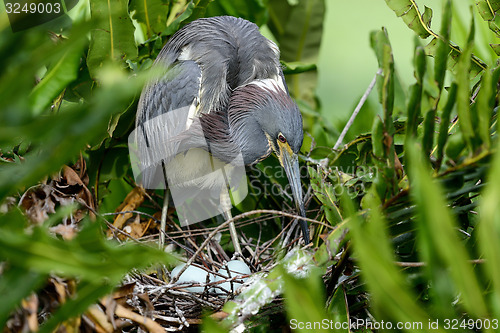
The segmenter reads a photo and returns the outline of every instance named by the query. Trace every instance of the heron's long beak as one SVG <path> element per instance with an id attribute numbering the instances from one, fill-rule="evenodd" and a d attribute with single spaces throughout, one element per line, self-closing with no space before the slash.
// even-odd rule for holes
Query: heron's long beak
<path id="1" fill-rule="evenodd" d="M 279 148 L 279 159 L 282 166 L 284 168 L 291 187 L 297 211 L 299 212 L 301 216 L 305 217 L 305 211 L 301 184 L 299 167 L 298 158 L 297 154 L 293 153 L 288 143 L 284 143 L 278 142 Z M 310 242 L 308 226 L 306 220 L 299 220 L 302 231 L 304 241 L 306 245 Z"/>

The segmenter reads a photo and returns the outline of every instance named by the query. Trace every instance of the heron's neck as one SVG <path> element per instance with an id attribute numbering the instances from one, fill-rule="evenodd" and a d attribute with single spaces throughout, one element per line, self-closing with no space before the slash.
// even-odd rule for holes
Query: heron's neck
<path id="1" fill-rule="evenodd" d="M 258 94 L 258 89 L 251 85 L 247 85 L 240 88 L 234 92 L 230 100 L 229 105 L 227 110 L 228 122 L 231 140 L 237 144 L 242 154 L 246 165 L 250 165 L 258 162 L 266 157 L 272 152 L 266 135 L 261 122 L 258 120 L 261 118 L 262 106 L 265 102 L 266 97 L 262 94 Z"/>
<path id="2" fill-rule="evenodd" d="M 230 121 L 230 129 L 232 134 L 231 136 L 233 140 L 238 146 L 242 154 L 246 166 L 248 165 L 254 164 L 267 157 L 271 153 L 271 149 L 269 143 L 260 123 L 257 120 L 257 111 L 247 111 L 245 115 L 238 118 L 237 121 Z"/>
<path id="3" fill-rule="evenodd" d="M 224 162 L 229 163 L 235 162 L 235 159 L 240 161 L 235 163 L 241 163 L 241 159 L 237 158 L 240 153 L 240 149 L 237 143 L 232 139 L 227 116 L 227 112 L 218 110 L 204 115 L 200 118 L 200 122 L 203 135 L 202 141 L 204 141 L 201 147 L 209 151 L 211 155 Z"/>
<path id="4" fill-rule="evenodd" d="M 227 109 L 219 110 L 205 114 L 200 118 L 204 134 L 212 154 L 222 160 L 228 162 L 241 152 L 245 165 L 254 164 L 268 156 L 272 151 L 264 128 L 277 121 L 269 106 L 272 101 L 273 92 L 277 93 L 280 88 L 278 84 L 272 84 L 271 80 L 257 80 L 238 88 L 232 94 Z"/>
<path id="5" fill-rule="evenodd" d="M 250 165 L 255 163 L 268 156 L 271 151 L 266 137 L 260 125 L 256 120 L 255 111 L 247 111 L 238 113 L 238 117 L 231 116 L 231 111 L 235 111 L 230 108 L 230 110 L 213 112 L 209 114 L 205 114 L 200 118 L 207 149 L 213 156 L 227 163 L 232 163 L 240 157 L 243 158 L 244 165 Z"/>

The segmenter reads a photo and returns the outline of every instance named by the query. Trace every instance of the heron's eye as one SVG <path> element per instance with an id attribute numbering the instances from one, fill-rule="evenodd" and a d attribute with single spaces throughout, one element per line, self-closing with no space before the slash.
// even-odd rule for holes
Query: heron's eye
<path id="1" fill-rule="evenodd" d="M 285 137 L 280 133 L 278 136 L 278 140 L 282 143 L 286 143 L 287 141 Z"/>

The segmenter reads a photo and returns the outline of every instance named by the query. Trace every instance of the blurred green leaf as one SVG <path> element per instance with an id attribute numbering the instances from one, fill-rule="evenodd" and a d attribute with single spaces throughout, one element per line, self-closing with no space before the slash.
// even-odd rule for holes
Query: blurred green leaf
<path id="1" fill-rule="evenodd" d="M 448 55 L 451 49 L 450 44 L 451 25 L 452 15 L 451 0 L 447 0 L 443 7 L 443 13 L 440 32 L 441 38 L 437 39 L 437 48 L 435 56 L 435 61 L 434 78 L 438 86 L 439 91 L 440 95 L 443 88 L 446 71 L 448 60 Z"/>
<path id="2" fill-rule="evenodd" d="M 450 274 L 455 286 L 457 293 L 460 293 L 460 299 L 467 310 L 477 318 L 485 318 L 489 315 L 486 306 L 482 297 L 482 293 L 472 267 L 467 263 L 468 255 L 466 250 L 457 238 L 456 225 L 446 206 L 441 190 L 438 185 L 433 182 L 428 170 L 424 165 L 420 156 L 421 152 L 416 148 L 406 151 L 409 155 L 410 177 L 410 183 L 412 190 L 412 194 L 418 210 L 419 237 L 422 248 L 422 255 L 424 260 L 428 261 L 429 269 L 438 274 Z M 445 282 L 436 280 L 437 288 L 442 288 Z"/>
<path id="3" fill-rule="evenodd" d="M 486 70 L 482 76 L 481 83 L 481 89 L 479 92 L 477 99 L 477 103 L 471 109 L 471 111 L 477 114 L 477 125 L 478 133 L 483 145 L 487 148 L 491 147 L 490 146 L 490 127 L 494 104 L 494 98 L 492 98 L 492 74 L 490 70 Z"/>
<path id="4" fill-rule="evenodd" d="M 34 82 L 37 74 L 43 69 L 49 67 L 49 72 L 52 65 L 57 64 L 60 59 L 73 53 L 73 48 L 78 48 L 86 42 L 87 24 L 72 27 L 71 39 L 58 43 L 51 39 L 47 33 L 42 30 L 34 29 L 13 34 L 8 28 L 0 31 L 1 49 L 9 52 L 0 52 L 0 61 L 4 67 L 0 74 L 0 98 L 2 102 L 2 112 L 0 112 L 0 136 L 5 128 L 19 126 L 31 121 L 34 114 L 32 107 L 36 107 L 38 111 L 42 110 L 41 104 L 49 103 L 65 88 L 61 85 L 62 80 L 68 79 L 67 74 L 57 68 L 53 72 L 54 80 L 48 80 L 39 87 L 40 95 L 35 94 L 30 97 L 33 92 Z M 13 146 L 19 143 L 25 133 L 18 131 L 7 137 L 0 138 L 0 147 Z M 33 105 L 35 96 L 41 105 Z M 72 68 L 72 66 L 67 67 L 63 63 L 59 64 L 65 69 Z"/>
<path id="5" fill-rule="evenodd" d="M 57 134 L 45 135 L 49 139 L 44 147 L 42 155 L 39 150 L 33 151 L 25 155 L 25 161 L 5 165 L 0 176 L 0 200 L 17 189 L 34 183 L 46 175 L 57 170 L 72 157 L 78 154 L 79 150 L 83 148 L 88 138 L 82 135 L 87 129 L 89 134 L 96 135 L 96 130 L 107 120 L 102 116 L 106 116 L 106 112 L 97 116 L 94 123 L 89 119 L 88 114 L 84 108 L 81 112 L 66 113 L 50 117 L 26 127 L 21 130 L 28 131 L 31 129 L 33 134 L 40 133 L 42 128 L 44 130 L 50 129 L 54 130 Z M 65 132 L 69 130 L 74 132 Z M 41 135 L 40 139 L 45 136 Z"/>
<path id="6" fill-rule="evenodd" d="M 381 200 L 386 197 L 387 189 L 389 184 L 385 181 L 384 170 L 386 166 L 384 158 L 385 153 L 384 144 L 384 125 L 380 118 L 376 117 L 373 122 L 372 137 L 372 152 L 374 156 L 375 161 L 375 165 L 378 167 L 374 182 L 373 183 L 375 192 Z"/>
<path id="7" fill-rule="evenodd" d="M 444 83 L 448 61 L 448 56 L 451 50 L 449 38 L 450 39 L 452 14 L 451 1 L 447 0 L 444 4 L 443 9 L 443 14 L 441 28 L 441 36 L 436 39 L 437 43 L 435 56 L 434 79 L 438 89 L 438 95 L 432 103 L 432 108 L 424 115 L 422 146 L 424 153 L 430 160 L 433 152 L 435 135 L 436 119 L 438 113 L 438 109 L 444 87 Z M 448 119 L 443 119 L 443 123 L 449 121 L 449 113 L 448 115 Z M 441 161 L 438 157 L 438 166 L 440 165 Z M 442 130 L 445 129 L 442 125 Z M 447 122 L 446 124 L 446 130 L 447 130 Z"/>
<path id="8" fill-rule="evenodd" d="M 382 74 L 377 77 L 377 82 L 379 94 L 379 100 L 382 106 L 383 116 L 383 122 L 377 118 L 374 120 L 372 136 L 373 152 L 375 157 L 375 163 L 378 168 L 376 178 L 374 182 L 378 194 L 381 200 L 384 201 L 386 196 L 391 196 L 395 194 L 397 190 L 397 184 L 395 168 L 395 150 L 394 139 L 395 129 L 393 121 L 394 99 L 394 79 L 395 73 L 392 49 L 386 28 L 380 30 L 371 32 L 370 37 L 371 46 L 375 53 L 378 61 L 379 66 L 382 70 Z"/>
<path id="9" fill-rule="evenodd" d="M 469 37 L 469 42 L 465 50 L 460 56 L 457 69 L 457 111 L 460 123 L 459 126 L 470 152 L 474 151 L 476 138 L 475 134 L 473 117 L 470 110 L 470 82 L 469 84 L 471 65 L 472 46 L 475 31 L 474 26 L 474 21 L 471 22 Z"/>
<path id="10" fill-rule="evenodd" d="M 108 281 L 83 281 L 79 283 L 76 292 L 76 296 L 70 299 L 61 306 L 41 327 L 39 333 L 47 333 L 54 332 L 60 324 L 71 318 L 75 317 L 83 313 L 93 304 L 101 298 L 112 291 L 115 286 Z"/>
<path id="11" fill-rule="evenodd" d="M 448 131 L 450 123 L 450 116 L 456 101 L 457 86 L 456 83 L 452 83 L 448 93 L 448 98 L 444 107 L 441 114 L 441 120 L 438 137 L 437 148 L 437 165 L 440 166 L 444 156 L 444 148 L 447 142 L 449 135 Z"/>
<path id="12" fill-rule="evenodd" d="M 2 237 L 0 241 L 0 258 L 21 267 L 45 274 L 58 273 L 64 276 L 73 277 L 77 276 L 84 280 L 95 281 L 110 280 L 112 285 L 118 283 L 125 273 L 134 268 L 144 267 L 156 262 L 171 262 L 174 258 L 156 249 L 141 245 L 138 252 L 138 245 L 128 244 L 119 246 L 106 242 L 100 230 L 99 224 L 94 223 L 88 225 L 79 232 L 76 238 L 70 241 L 53 238 L 44 227 L 35 227 L 31 234 L 16 232 L 9 230 L 1 229 Z"/>
<path id="13" fill-rule="evenodd" d="M 202 325 L 201 332 L 220 333 L 226 333 L 231 331 L 228 329 L 223 328 L 222 325 L 218 324 L 218 322 L 210 317 L 211 316 L 205 316 L 203 319 L 203 323 Z"/>
<path id="14" fill-rule="evenodd" d="M 43 147 L 37 144 L 35 148 L 24 156 L 25 160 L 21 163 L 13 163 L 3 166 L 0 175 L 0 200 L 13 191 L 23 186 L 31 185 L 46 175 L 58 170 L 70 159 L 77 155 L 82 148 L 93 138 L 106 135 L 106 124 L 109 119 L 110 115 L 123 109 L 130 103 L 130 99 L 142 86 L 145 76 L 128 79 L 123 77 L 123 71 L 108 69 L 107 71 L 103 71 L 101 77 L 106 83 L 87 104 L 79 105 L 71 105 L 63 109 L 58 113 L 43 117 L 34 118 L 28 123 L 18 126 L 3 127 L 0 133 L 0 142 L 10 140 L 21 135 L 26 139 L 36 143 L 43 142 Z"/>
<path id="15" fill-rule="evenodd" d="M 307 327 L 307 324 L 321 323 L 328 318 L 324 306 L 326 301 L 324 297 L 324 288 L 318 269 L 311 270 L 305 278 L 298 278 L 281 269 L 280 272 L 284 281 L 284 289 L 285 303 L 287 307 L 287 311 L 291 324 L 295 320 L 296 322 L 304 324 L 304 328 L 297 324 L 296 332 L 309 332 L 312 330 L 319 332 L 330 331 L 322 325 L 319 327 Z"/>
<path id="16" fill-rule="evenodd" d="M 379 117 L 376 117 L 373 122 L 372 135 L 371 133 L 372 145 L 372 150 L 373 154 L 376 158 L 381 159 L 384 157 L 384 147 L 383 143 L 384 135 L 384 130 L 383 123 L 380 119 Z"/>
<path id="17" fill-rule="evenodd" d="M 379 66 L 382 70 L 382 75 L 377 77 L 377 81 L 379 90 L 380 102 L 382 106 L 384 114 L 384 125 L 386 130 L 388 130 L 392 123 L 392 117 L 394 102 L 394 61 L 391 46 L 386 28 L 382 28 L 381 30 L 373 31 L 370 36 L 370 40 L 371 46 L 375 53 L 378 61 Z"/>
<path id="18" fill-rule="evenodd" d="M 368 222 L 363 223 L 362 219 L 358 216 L 351 201 L 345 195 L 343 201 L 346 214 L 350 220 L 349 224 L 355 253 L 358 258 L 364 279 L 373 297 L 373 303 L 377 313 L 384 319 L 405 322 L 421 323 L 425 325 L 430 319 L 425 311 L 415 301 L 416 299 L 400 271 L 395 267 L 393 252 L 386 231 L 386 226 L 377 203 L 372 199 L 368 204 L 370 210 Z M 445 332 L 441 328 L 435 332 Z"/>
<path id="19" fill-rule="evenodd" d="M 458 161 L 460 158 L 463 152 L 465 151 L 467 146 L 462 133 L 461 132 L 457 132 L 448 137 L 445 148 L 445 155 L 453 161 Z"/>
<path id="20" fill-rule="evenodd" d="M 425 54 L 423 49 L 416 40 L 416 46 L 415 50 L 414 59 L 415 72 L 416 83 L 410 87 L 410 96 L 407 107 L 407 113 L 406 136 L 405 142 L 410 142 L 410 139 L 416 137 L 417 134 L 418 120 L 421 115 L 421 104 L 423 88 L 423 81 L 426 68 Z M 405 143 L 405 147 L 408 145 Z"/>
<path id="21" fill-rule="evenodd" d="M 0 304 L 0 326 L 5 327 L 6 322 L 12 311 L 17 306 L 18 306 L 21 300 L 27 297 L 33 292 L 38 290 L 46 279 L 48 275 L 15 266 L 11 267 L 5 264 L 0 275 L 0 293 L 2 296 L 2 301 Z"/>
<path id="22" fill-rule="evenodd" d="M 433 148 L 434 142 L 435 131 L 436 115 L 436 109 L 432 109 L 428 110 L 424 117 L 423 125 L 422 148 L 425 155 L 430 157 Z"/>
<path id="23" fill-rule="evenodd" d="M 482 266 L 483 270 L 488 278 L 492 283 L 491 294 L 488 299 L 490 304 L 489 308 L 491 312 L 491 318 L 498 318 L 500 315 L 500 306 L 499 302 L 500 296 L 500 216 L 498 211 L 500 195 L 500 179 L 499 175 L 500 165 L 500 154 L 497 153 L 491 166 L 488 178 L 488 184 L 484 191 L 484 195 L 480 202 L 481 223 L 479 227 L 479 234 L 481 250 L 486 261 Z"/>
<path id="24" fill-rule="evenodd" d="M 82 43 L 83 39 L 71 38 L 72 42 L 59 60 L 50 67 L 45 75 L 39 83 L 34 88 L 30 96 L 30 100 L 34 114 L 37 115 L 51 104 L 54 99 L 72 82 L 77 78 L 81 60 L 83 47 Z"/>
<path id="25" fill-rule="evenodd" d="M 347 296 L 343 285 L 340 285 L 335 292 L 333 296 L 330 304 L 328 308 L 328 313 L 329 313 L 333 323 L 349 323 L 350 319 L 348 307 Z M 350 328 L 342 329 L 342 328 L 337 330 L 337 332 L 345 332 L 350 333 Z M 350 327 L 350 325 L 347 326 Z"/>
<path id="26" fill-rule="evenodd" d="M 107 241 L 101 231 L 100 223 L 87 223 L 74 239 L 66 240 L 55 238 L 48 230 L 47 226 L 37 226 L 28 231 L 22 227 L 26 218 L 16 209 L 7 214 L 0 215 L 0 261 L 4 262 L 5 268 L 0 276 L 0 292 L 5 296 L 3 305 L 0 309 L 0 324 L 4 323 L 13 307 L 19 305 L 20 301 L 30 293 L 38 289 L 49 274 L 57 274 L 64 277 L 78 277 L 80 282 L 77 296 L 63 306 L 58 313 L 47 324 L 50 332 L 60 322 L 83 312 L 88 306 L 113 288 L 131 268 L 145 267 L 155 262 L 173 262 L 173 257 L 154 248 L 132 244 L 127 244 L 120 246 Z M 60 220 L 62 215 L 67 213 L 62 210 L 49 218 L 53 220 Z M 18 287 L 12 289 L 13 284 Z"/>
<path id="27" fill-rule="evenodd" d="M 316 64 L 300 62 L 287 62 L 281 61 L 281 63 L 284 67 L 282 72 L 286 75 L 291 74 L 298 74 L 306 72 L 318 70 Z"/>
<path id="28" fill-rule="evenodd" d="M 83 281 L 78 284 L 76 292 L 76 296 L 70 299 L 66 302 L 55 312 L 53 316 L 44 323 L 40 329 L 40 333 L 47 333 L 54 332 L 61 324 L 67 320 L 85 312 L 90 306 L 105 295 L 110 293 L 115 286 L 106 281 Z"/>

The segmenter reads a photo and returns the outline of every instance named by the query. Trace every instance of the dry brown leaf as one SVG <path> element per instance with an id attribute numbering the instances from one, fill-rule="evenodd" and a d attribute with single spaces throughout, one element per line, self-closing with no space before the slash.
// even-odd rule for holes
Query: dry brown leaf
<path id="1" fill-rule="evenodd" d="M 62 171 L 62 179 L 64 179 L 66 184 L 66 186 L 71 186 L 78 185 L 85 186 L 79 175 L 76 172 L 76 171 L 71 168 L 67 166 L 63 166 Z"/>
<path id="2" fill-rule="evenodd" d="M 87 207 L 90 207 L 90 214 L 93 216 L 92 210 L 96 209 L 93 197 L 86 185 L 85 181 L 81 179 L 81 173 L 85 171 L 85 163 L 82 158 L 78 166 L 80 174 L 73 169 L 64 165 L 58 175 L 54 176 L 48 184 L 42 184 L 32 187 L 25 192 L 21 198 L 19 204 L 24 210 L 28 218 L 36 224 L 40 224 L 49 218 L 49 214 L 53 214 L 58 206 L 65 206 L 73 204 L 77 202 L 83 205 L 84 208 L 77 209 L 69 216 L 64 221 L 66 225 L 78 224 L 87 213 Z M 70 232 L 66 232 L 61 235 L 70 237 Z M 88 177 L 84 177 L 88 181 Z"/>
<path id="3" fill-rule="evenodd" d="M 48 280 L 53 286 L 56 292 L 58 301 L 61 304 L 65 303 L 68 293 L 68 286 L 66 282 L 60 278 L 56 277 L 52 277 Z"/>
<path id="4" fill-rule="evenodd" d="M 75 164 L 73 167 L 74 170 L 77 171 L 80 178 L 84 183 L 87 187 L 89 183 L 89 180 L 88 173 L 87 173 L 85 160 L 84 160 L 82 155 L 80 153 L 80 158 Z"/>
<path id="5" fill-rule="evenodd" d="M 132 283 L 124 284 L 114 291 L 112 295 L 113 299 L 117 299 L 122 298 L 129 296 L 132 296 L 133 294 L 136 283 L 134 282 Z"/>
<path id="6" fill-rule="evenodd" d="M 137 294 L 137 297 L 141 300 L 143 301 L 146 306 L 146 311 L 150 311 L 150 312 L 154 311 L 154 306 L 151 301 L 148 294 L 146 293 L 140 293 L 142 294 Z"/>
<path id="7" fill-rule="evenodd" d="M 327 233 L 322 233 L 324 234 L 320 234 L 319 236 L 321 240 L 326 241 L 327 237 L 328 239 L 329 234 Z"/>
<path id="8" fill-rule="evenodd" d="M 107 333 L 111 333 L 114 332 L 114 328 L 112 324 L 108 321 L 108 317 L 107 316 L 98 305 L 94 304 L 87 310 L 86 314 L 88 318 L 92 321 L 95 326 L 94 329 L 99 332 Z"/>
<path id="9" fill-rule="evenodd" d="M 143 235 L 144 231 L 144 226 L 140 223 L 140 219 L 139 215 L 136 215 L 133 221 L 131 223 L 130 220 L 126 224 L 126 226 L 122 229 L 126 232 L 132 237 L 137 240 L 139 238 Z"/>
<path id="10" fill-rule="evenodd" d="M 136 187 L 127 195 L 122 204 L 118 207 L 116 211 L 117 213 L 122 212 L 135 210 L 137 208 L 143 203 L 144 199 L 144 190 L 138 187 Z M 126 213 L 122 214 L 118 214 L 114 220 L 113 224 L 116 228 L 120 229 L 124 226 L 126 221 L 134 215 L 131 213 Z M 108 230 L 108 237 L 112 237 L 112 230 Z"/>
<path id="11" fill-rule="evenodd" d="M 142 237 L 148 233 L 148 230 L 150 234 L 154 234 L 159 232 L 159 223 L 156 222 L 161 220 L 161 211 L 158 211 L 153 214 L 154 220 L 153 218 L 149 218 L 145 224 L 144 231 L 144 233 L 140 236 Z M 167 217 L 169 223 L 172 221 L 168 218 Z"/>
<path id="12" fill-rule="evenodd" d="M 114 327 L 116 327 L 115 315 L 115 311 L 118 305 L 117 301 L 110 296 L 106 296 L 106 301 L 101 301 L 101 305 L 102 304 L 105 306 L 105 310 L 106 316 Z"/>
<path id="13" fill-rule="evenodd" d="M 55 202 L 51 196 L 52 190 L 51 186 L 43 184 L 32 187 L 25 192 L 21 198 L 19 204 L 24 210 L 28 218 L 33 222 L 37 224 L 40 224 L 47 220 L 49 214 L 55 213 Z"/>
<path id="14" fill-rule="evenodd" d="M 403 166 L 396 153 L 395 151 L 395 161 L 394 159 L 395 165 L 396 174 L 398 177 L 398 179 L 400 179 L 402 178 L 404 174 L 404 170 Z"/>
<path id="15" fill-rule="evenodd" d="M 73 239 L 76 235 L 78 231 L 75 225 L 66 225 L 60 224 L 50 228 L 50 231 L 55 234 L 62 236 L 64 240 L 69 240 Z"/>
<path id="16" fill-rule="evenodd" d="M 88 177 L 85 173 L 83 181 L 81 177 L 83 175 L 78 173 L 73 169 L 74 167 L 82 168 L 81 166 L 74 166 L 71 168 L 65 165 L 61 171 L 61 175 L 54 183 L 55 188 L 61 192 L 73 198 L 77 201 L 81 203 L 85 206 L 95 209 L 95 205 L 93 197 L 90 191 L 87 187 L 88 181 Z M 85 170 L 85 165 L 83 159 L 79 164 L 83 164 L 83 170 Z M 77 219 L 78 222 L 81 218 Z M 93 216 L 92 210 L 91 215 Z"/>
<path id="17" fill-rule="evenodd" d="M 58 330 L 57 328 L 56 332 L 61 333 L 79 333 L 80 331 L 81 321 L 81 317 L 79 316 L 70 319 L 59 325 Z"/>
<path id="18" fill-rule="evenodd" d="M 162 326 L 151 319 L 143 316 L 132 311 L 120 305 L 115 302 L 109 297 L 108 297 L 101 300 L 101 302 L 106 308 L 116 306 L 114 313 L 117 317 L 123 318 L 131 320 L 140 325 L 145 327 L 149 332 L 156 333 L 164 333 L 165 331 Z"/>
<path id="19" fill-rule="evenodd" d="M 31 294 L 31 295 L 24 299 L 23 299 L 21 304 L 26 314 L 26 320 L 27 328 L 28 328 L 30 332 L 34 332 L 38 331 L 38 317 L 37 319 L 38 304 L 39 304 L 37 295 L 35 294 Z"/>
<path id="20" fill-rule="evenodd" d="M 212 314 L 210 316 L 212 319 L 219 320 L 219 321 L 224 319 L 229 315 L 228 313 L 223 311 L 219 311 Z"/>

